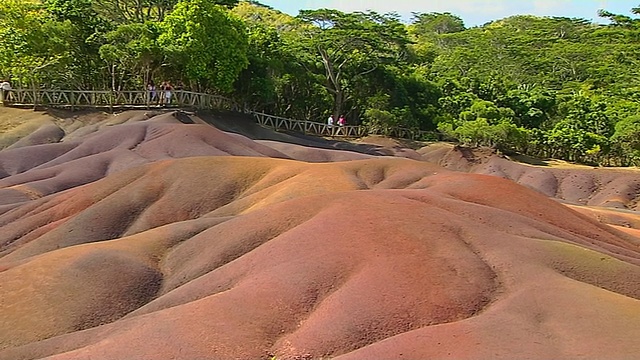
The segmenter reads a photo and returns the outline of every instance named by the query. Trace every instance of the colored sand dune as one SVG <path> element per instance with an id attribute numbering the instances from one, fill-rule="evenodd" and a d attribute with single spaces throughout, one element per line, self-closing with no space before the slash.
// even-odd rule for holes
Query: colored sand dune
<path id="1" fill-rule="evenodd" d="M 640 174 L 627 171 L 549 169 L 519 164 L 492 155 L 474 162 L 452 149 L 412 149 L 362 143 L 348 145 L 275 133 L 241 122 L 225 124 L 216 119 L 175 113 L 157 114 L 133 112 L 99 118 L 90 114 L 76 121 L 48 120 L 10 141 L 0 153 L 0 359 L 273 359 L 381 359 L 590 358 L 629 359 L 640 353 L 640 238 L 636 237 L 640 217 L 633 211 L 621 212 L 615 208 L 635 209 Z M 595 205 L 609 208 L 586 208 L 581 205 Z"/>

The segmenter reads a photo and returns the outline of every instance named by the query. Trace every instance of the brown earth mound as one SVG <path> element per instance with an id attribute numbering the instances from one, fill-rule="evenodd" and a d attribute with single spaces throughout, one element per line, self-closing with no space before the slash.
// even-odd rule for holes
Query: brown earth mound
<path id="1" fill-rule="evenodd" d="M 571 165 L 551 165 L 540 161 L 538 166 L 512 161 L 508 157 L 496 155 L 493 151 L 486 149 L 472 149 L 445 144 L 435 144 L 418 150 L 422 160 L 436 163 L 444 167 L 452 170 L 491 175 L 509 179 L 540 192 L 547 196 L 555 198 L 572 204 L 636 210 L 640 210 L 640 171 L 633 169 L 596 168 L 592 167 Z"/>
<path id="2" fill-rule="evenodd" d="M 191 117 L 190 125 L 174 113 L 149 118 L 119 121 L 117 125 L 92 124 L 90 129 L 76 128 L 75 137 L 59 142 L 0 151 L 0 258 L 0 359 L 201 359 L 276 359 L 481 358 L 631 358 L 640 352 L 640 240 L 634 233 L 604 224 L 638 221 L 630 211 L 627 220 L 586 211 L 582 214 L 535 191 L 498 177 L 454 172 L 429 162 L 393 157 L 376 157 L 329 149 L 314 150 L 298 144 L 280 144 L 220 131 Z M 325 163 L 300 162 L 297 157 Z"/>
<path id="3" fill-rule="evenodd" d="M 35 137 L 42 141 L 42 134 L 46 132 L 51 132 L 51 130 L 46 130 L 56 126 L 54 124 L 55 118 L 45 113 L 39 112 L 34 112 L 2 107 L 0 110 L 0 150 L 13 146 L 17 147 L 21 145 L 30 145 L 39 141 L 32 141 L 31 137 Z M 56 143 L 60 138 L 52 140 Z M 16 144 L 16 143 L 22 140 L 22 144 Z"/>

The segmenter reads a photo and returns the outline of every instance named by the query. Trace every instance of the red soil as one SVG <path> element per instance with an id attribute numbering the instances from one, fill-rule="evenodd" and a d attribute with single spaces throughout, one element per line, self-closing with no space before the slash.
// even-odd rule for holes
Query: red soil
<path id="1" fill-rule="evenodd" d="M 182 124 L 167 116 L 106 127 L 94 123 L 93 130 L 61 143 L 24 147 L 0 152 L 0 287 L 0 359 L 167 359 L 271 359 L 472 358 L 631 358 L 640 352 L 640 238 L 620 227 L 638 228 L 637 213 L 568 207 L 540 193 L 499 177 L 452 172 L 432 163 L 402 158 L 382 157 L 266 141 L 258 142 L 202 124 Z"/>

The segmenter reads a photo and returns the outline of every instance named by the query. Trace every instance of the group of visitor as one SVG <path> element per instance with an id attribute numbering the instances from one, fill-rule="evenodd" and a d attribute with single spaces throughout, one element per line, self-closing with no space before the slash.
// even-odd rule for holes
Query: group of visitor
<path id="1" fill-rule="evenodd" d="M 163 81 L 157 89 L 153 80 L 149 80 L 147 87 L 149 102 L 154 102 L 160 105 L 170 105 L 173 94 L 174 88 L 170 81 Z"/>
<path id="2" fill-rule="evenodd" d="M 346 125 L 346 120 L 344 116 L 345 115 L 340 115 L 338 120 L 337 121 L 337 125 L 341 127 Z M 329 128 L 332 128 L 334 124 L 334 116 L 332 115 L 331 114 L 327 120 L 327 124 Z"/>
<path id="3" fill-rule="evenodd" d="M 334 115 L 330 115 L 328 119 L 327 120 L 327 130 L 328 128 L 330 134 L 333 135 L 337 135 L 341 133 L 346 136 L 344 127 L 346 124 L 346 120 L 344 116 L 345 115 L 340 115 L 337 121 L 337 123 L 334 119 Z M 338 129 L 334 128 L 334 124 L 338 124 Z"/>

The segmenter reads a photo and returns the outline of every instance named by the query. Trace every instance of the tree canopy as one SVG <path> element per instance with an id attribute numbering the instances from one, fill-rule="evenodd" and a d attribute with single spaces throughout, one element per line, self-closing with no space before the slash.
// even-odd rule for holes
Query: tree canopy
<path id="1" fill-rule="evenodd" d="M 247 54 L 247 35 L 243 23 L 231 13 L 208 0 L 183 0 L 178 3 L 173 10 L 160 25 L 162 32 L 158 39 L 159 45 L 165 50 L 169 64 L 175 68 L 182 67 L 183 75 L 186 79 L 200 83 L 204 86 L 219 89 L 223 91 L 230 91 L 237 76 L 248 65 Z"/>
<path id="2" fill-rule="evenodd" d="M 0 9 L 0 77 L 10 79 L 16 87 L 46 87 L 80 89 L 143 88 L 147 81 L 173 80 L 195 90 L 228 95 L 249 108 L 288 117 L 322 121 L 330 114 L 345 115 L 349 124 L 366 124 L 373 131 L 385 132 L 392 126 L 438 131 L 452 140 L 471 145 L 485 145 L 532 155 L 608 165 L 640 165 L 640 149 L 637 142 L 640 101 L 640 5 L 626 14 L 616 14 L 603 9 L 598 13 L 611 24 L 603 25 L 577 18 L 545 17 L 519 15 L 468 28 L 459 16 L 451 13 L 415 13 L 410 23 L 405 23 L 396 15 L 371 12 L 346 13 L 333 9 L 304 10 L 292 17 L 255 1 L 213 0 L 3 0 Z"/>

